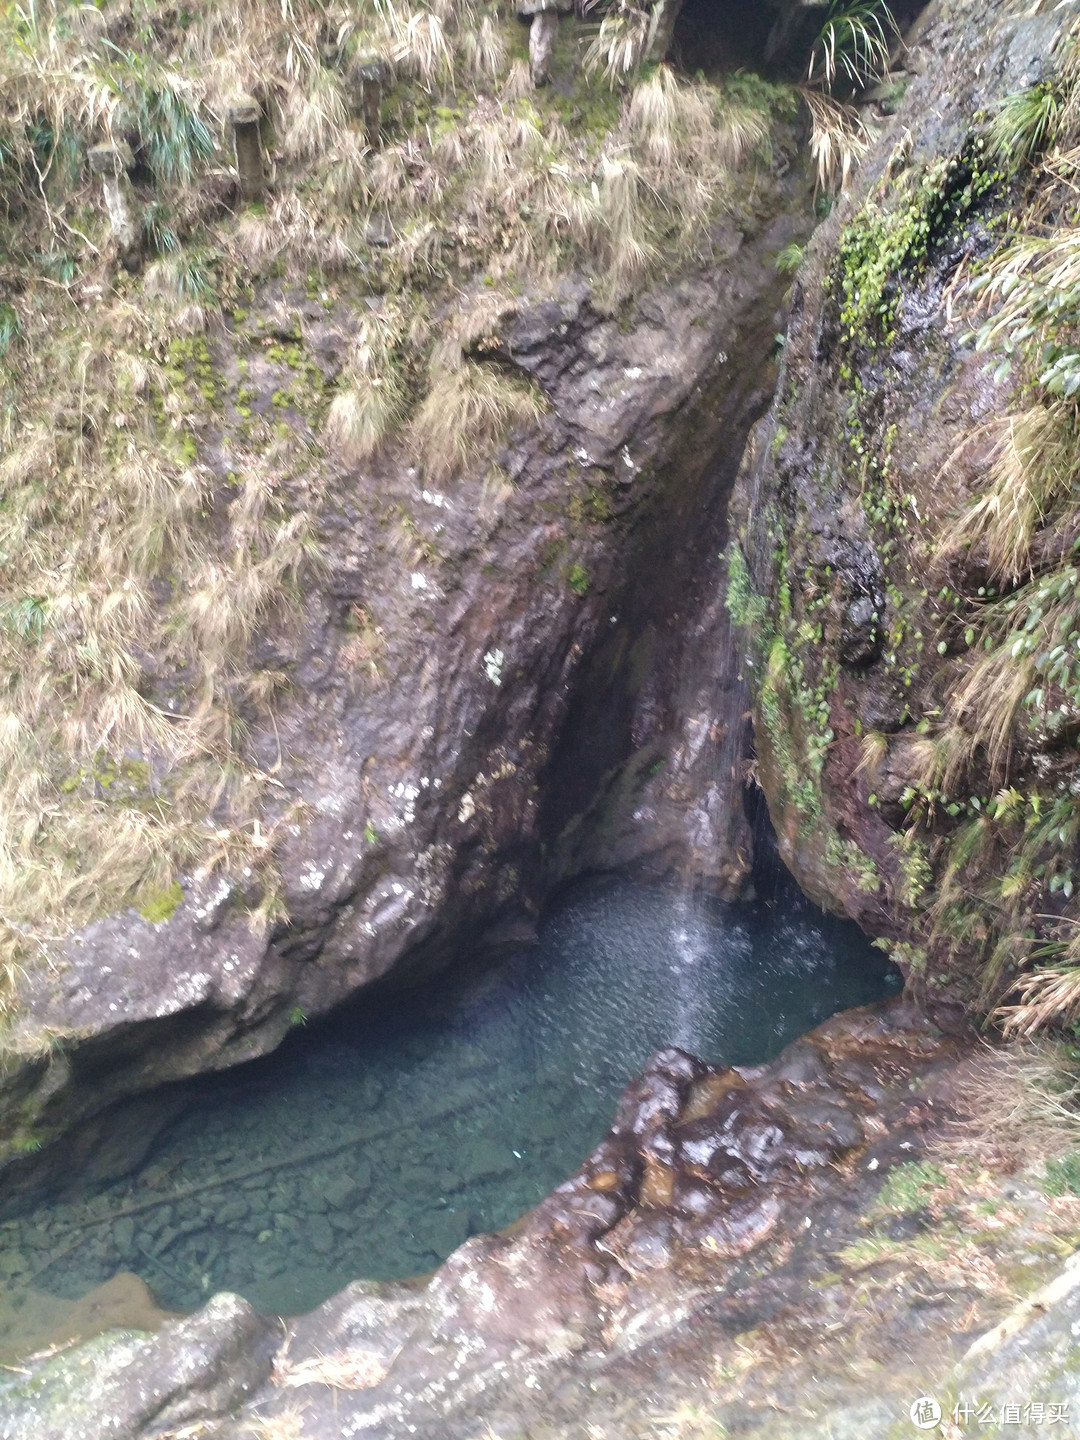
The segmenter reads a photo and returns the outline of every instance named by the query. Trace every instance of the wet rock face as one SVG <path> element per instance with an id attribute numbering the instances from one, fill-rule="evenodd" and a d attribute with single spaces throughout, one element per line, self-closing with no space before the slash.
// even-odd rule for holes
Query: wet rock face
<path id="1" fill-rule="evenodd" d="M 159 1336 L 112 1332 L 80 1348 L 77 1360 L 46 1361 L 21 1393 L 7 1393 L 0 1408 L 0 1438 L 12 1440 L 33 1436 L 38 1440 L 69 1440 L 75 1435 L 121 1437 L 174 1431 L 194 1421 L 213 1421 L 240 1406 L 264 1375 L 277 1342 L 276 1323 L 256 1315 L 240 1297 L 220 1294 L 196 1315 L 166 1327 Z"/>
<path id="2" fill-rule="evenodd" d="M 754 432 L 731 505 L 746 587 L 742 615 L 760 775 L 785 863 L 817 903 L 856 918 L 869 932 L 923 945 L 902 849 L 903 795 L 918 777 L 916 726 L 933 728 L 960 676 L 951 658 L 947 586 L 965 588 L 939 557 L 940 537 L 977 488 L 988 457 L 976 441 L 1008 403 L 1007 387 L 996 387 L 966 334 L 970 320 L 959 297 L 972 267 L 990 246 L 992 213 L 1009 229 L 1008 199 L 993 176 L 980 174 L 976 136 L 982 118 L 1046 73 L 1063 18 L 1006 0 L 943 0 L 927 9 L 911 37 L 906 65 L 911 74 L 899 115 L 885 125 L 869 158 L 813 241 L 797 277 L 780 384 L 770 413 Z M 891 266 L 874 316 L 860 315 L 858 246 L 879 222 L 882 237 L 894 236 L 921 202 L 911 199 L 923 184 L 944 186 L 941 215 L 927 226 L 931 238 Z M 949 56 L 948 86 L 942 87 L 939 60 Z M 865 241 L 881 257 L 891 240 Z M 951 194 L 952 174 L 971 189 Z M 949 462 L 965 440 L 963 465 Z"/>
<path id="3" fill-rule="evenodd" d="M 474 937 L 530 922 L 548 884 L 588 864 L 654 858 L 654 872 L 687 869 L 712 850 L 735 857 L 718 883 L 732 892 L 744 876 L 748 849 L 734 763 L 716 774 L 716 756 L 731 727 L 716 722 L 705 686 L 683 707 L 665 680 L 680 665 L 686 635 L 711 654 L 727 645 L 727 617 L 717 602 L 725 495 L 748 427 L 766 406 L 780 282 L 771 256 L 806 225 L 805 200 L 795 179 L 763 183 L 757 219 L 745 233 L 717 231 L 712 265 L 643 298 L 631 317 L 597 314 L 583 285 L 570 283 L 557 298 L 500 317 L 486 358 L 534 376 L 548 400 L 549 415 L 497 457 L 506 478 L 466 473 L 439 489 L 391 452 L 360 473 L 338 472 L 321 523 L 326 566 L 310 583 L 302 627 L 268 627 L 257 663 L 289 677 L 291 696 L 250 740 L 252 755 L 274 781 L 275 844 L 288 918 L 254 934 L 247 915 L 258 899 L 243 877 L 183 878 L 183 899 L 167 920 L 117 914 L 86 929 L 25 978 L 19 1018 L 0 1063 L 0 1135 L 42 1140 L 115 1099 L 162 1081 L 246 1060 L 275 1046 L 298 1014 L 315 1015 L 400 964 L 435 965 L 466 925 Z M 308 356 L 329 382 L 341 367 L 351 315 L 287 292 L 263 295 L 250 320 L 272 334 L 293 316 Z M 259 352 L 251 364 L 252 407 L 266 409 L 282 380 Z M 604 666 L 609 679 L 601 725 L 581 698 Z M 613 821 L 605 833 L 580 818 L 611 792 Z M 215 365 L 234 365 L 229 336 L 213 338 Z M 738 715 L 746 705 L 733 674 L 727 692 Z M 560 802 L 542 824 L 541 787 Z M 704 584 L 692 583 L 706 556 L 713 568 Z M 559 858 L 542 863 L 541 833 Z M 308 420 L 289 411 L 288 421 L 306 433 Z"/>
<path id="4" fill-rule="evenodd" d="M 773 1064 L 750 1070 L 711 1069 L 678 1049 L 662 1050 L 624 1094 L 612 1131 L 577 1172 L 509 1233 L 474 1237 L 457 1250 L 424 1288 L 358 1283 L 288 1328 L 272 1369 L 264 1335 L 240 1303 L 226 1296 L 152 1340 L 118 1341 L 101 1355 L 100 1371 L 121 1389 L 107 1401 L 117 1423 L 82 1431 L 86 1439 L 150 1437 L 167 1403 L 160 1380 L 153 1409 L 141 1397 L 148 1373 L 162 1374 L 161 1355 L 187 1354 L 192 1388 L 183 1419 L 212 1421 L 231 1405 L 234 1416 L 207 1431 L 234 1440 L 257 1423 L 301 1415 L 305 1437 L 408 1434 L 445 1440 L 474 1435 L 481 1424 L 518 1426 L 549 1421 L 567 1387 L 635 1354 L 677 1343 L 696 1312 L 730 1302 L 747 1309 L 759 1304 L 798 1246 L 811 1246 L 817 1217 L 869 1176 L 915 1146 L 922 1128 L 936 1119 L 926 1088 L 963 1053 L 902 1000 L 882 1008 L 848 1012 L 792 1046 Z M 61 1396 L 64 1380 L 83 1373 L 88 1347 L 49 1363 L 29 1381 L 0 1382 L 0 1413 L 19 1418 L 18 1440 L 53 1440 L 62 1402 L 32 1406 L 29 1395 Z M 198 1339 L 209 1325 L 214 1344 Z M 248 1403 L 242 1387 L 257 1387 Z"/>

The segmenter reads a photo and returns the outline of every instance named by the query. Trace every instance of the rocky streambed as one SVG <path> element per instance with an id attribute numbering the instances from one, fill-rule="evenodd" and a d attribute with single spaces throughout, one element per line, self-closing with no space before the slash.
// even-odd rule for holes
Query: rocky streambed
<path id="1" fill-rule="evenodd" d="M 310 1314 L 281 1326 L 235 1295 L 219 1294 L 190 1318 L 164 1322 L 158 1334 L 116 1332 L 10 1372 L 0 1386 L 0 1433 L 8 1440 L 60 1440 L 71 1435 L 342 1436 L 639 1436 L 726 1433 L 808 1437 L 909 1434 L 909 1405 L 920 1394 L 970 1394 L 1008 1404 L 1024 1386 L 1039 1403 L 1076 1404 L 1072 1281 L 1057 1282 L 1055 1309 L 1037 1303 L 1080 1231 L 1080 1200 L 1049 1198 L 1011 1168 L 1004 1150 L 990 1163 L 963 1125 L 998 1061 L 937 1030 L 917 1009 L 901 999 L 837 1016 L 760 1068 L 713 1069 L 678 1049 L 662 1050 L 623 1095 L 612 1130 L 574 1174 L 508 1232 L 471 1238 L 425 1283 L 356 1282 Z M 1006 1324 L 956 1379 L 952 1367 L 991 1326 Z M 928 1159 L 925 1143 L 950 1131 L 956 1143 Z M 985 1367 L 1004 1346 L 1012 1358 Z"/>
<path id="2" fill-rule="evenodd" d="M 820 914 L 787 881 L 768 904 L 727 905 L 604 876 L 573 888 L 544 920 L 540 943 L 492 965 L 468 966 L 466 955 L 438 981 L 344 1010 L 320 1025 L 299 1025 L 278 1055 L 208 1081 L 165 1088 L 113 1113 L 84 1146 L 76 1135 L 65 1166 L 45 1169 L 32 1194 L 6 1196 L 10 1218 L 0 1224 L 0 1293 L 10 1318 L 0 1321 L 0 1356 L 16 1358 L 40 1340 L 33 1298 L 43 1293 L 76 1301 L 122 1272 L 135 1272 L 168 1310 L 195 1310 L 213 1290 L 237 1290 L 262 1313 L 296 1314 L 311 1309 L 357 1277 L 387 1281 L 431 1271 L 471 1235 L 512 1225 L 576 1168 L 606 1130 L 622 1089 L 658 1047 L 675 1038 L 705 1056 L 748 1065 L 765 1059 L 831 1012 L 890 993 L 900 978 L 854 927 Z M 111 1160 L 124 1170 L 111 1178 L 103 1172 Z"/>

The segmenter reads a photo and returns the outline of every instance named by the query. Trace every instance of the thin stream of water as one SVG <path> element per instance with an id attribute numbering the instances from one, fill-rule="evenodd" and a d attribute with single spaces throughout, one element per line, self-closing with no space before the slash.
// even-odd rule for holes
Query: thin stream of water
<path id="1" fill-rule="evenodd" d="M 838 1009 L 874 1001 L 897 988 L 898 976 L 854 927 L 824 916 L 789 888 L 775 905 L 721 905 L 608 877 L 576 885 L 545 918 L 539 944 L 487 969 L 460 966 L 418 991 L 365 1002 L 296 1034 L 273 1056 L 162 1097 L 184 1105 L 140 1170 L 97 1195 L 35 1206 L 33 1213 L 0 1227 L 0 1248 L 9 1282 L 76 1298 L 123 1269 L 141 1274 L 164 1306 L 190 1310 L 216 1289 L 237 1290 L 266 1312 L 295 1313 L 312 1307 L 356 1277 L 392 1278 L 428 1271 L 474 1232 L 506 1226 L 568 1176 L 608 1128 L 619 1093 L 656 1048 L 676 1043 L 714 1062 L 758 1064 Z"/>

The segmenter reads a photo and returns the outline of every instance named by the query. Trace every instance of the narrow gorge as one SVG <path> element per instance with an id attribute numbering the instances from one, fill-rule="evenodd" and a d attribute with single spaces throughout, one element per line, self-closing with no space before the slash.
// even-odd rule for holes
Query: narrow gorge
<path id="1" fill-rule="evenodd" d="M 1080 18 L 1073 0 L 651 0 L 358 0 L 169 7 L 156 0 L 43 1 L 0 16 L 0 1437 L 4 1440 L 705 1440 L 846 1440 L 1080 1425 L 1080 1159 L 1076 857 L 1080 820 L 1078 634 Z"/>

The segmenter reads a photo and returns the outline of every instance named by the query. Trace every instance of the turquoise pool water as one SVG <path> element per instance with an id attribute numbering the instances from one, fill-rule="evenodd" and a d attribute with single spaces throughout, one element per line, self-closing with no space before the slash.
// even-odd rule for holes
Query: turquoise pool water
<path id="1" fill-rule="evenodd" d="M 773 906 L 694 903 L 681 896 L 608 876 L 578 884 L 553 907 L 541 926 L 540 943 L 484 970 L 462 963 L 421 991 L 394 993 L 298 1030 L 276 1055 L 183 1089 L 184 1108 L 163 1134 L 141 1170 L 97 1196 L 35 1208 L 32 1215 L 2 1227 L 3 1246 L 39 1290 L 74 1298 L 123 1269 L 139 1273 L 166 1307 L 192 1309 L 214 1290 L 234 1289 L 268 1312 L 294 1313 L 311 1308 L 355 1277 L 392 1278 L 429 1271 L 472 1233 L 508 1225 L 571 1172 L 607 1129 L 620 1091 L 656 1048 L 676 1043 L 711 1061 L 757 1064 L 839 1009 L 879 999 L 899 988 L 898 975 L 856 929 L 817 912 L 793 890 L 783 889 Z"/>

